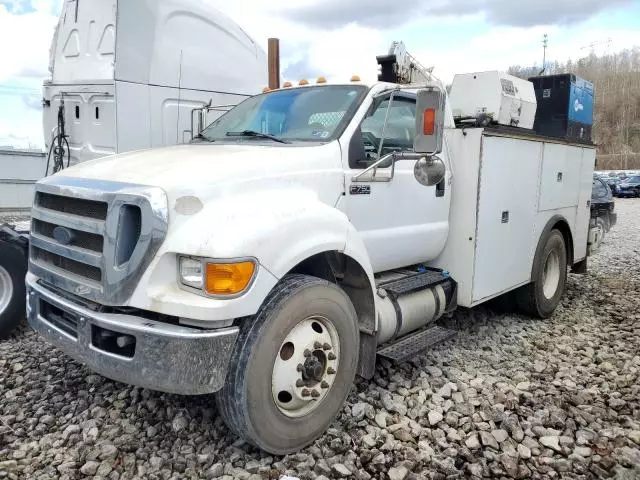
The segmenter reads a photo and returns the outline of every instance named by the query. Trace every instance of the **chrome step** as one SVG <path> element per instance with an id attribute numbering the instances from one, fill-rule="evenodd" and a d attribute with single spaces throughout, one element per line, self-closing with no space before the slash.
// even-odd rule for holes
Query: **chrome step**
<path id="1" fill-rule="evenodd" d="M 392 343 L 382 347 L 377 350 L 377 355 L 397 363 L 406 361 L 425 350 L 437 344 L 445 341 L 456 335 L 456 331 L 437 326 L 433 326 L 408 335 Z"/>
<path id="2" fill-rule="evenodd" d="M 400 295 L 435 286 L 452 280 L 449 276 L 438 270 L 426 270 L 428 271 L 413 274 L 396 280 L 393 280 L 379 284 L 378 287 L 383 289 L 389 293 Z"/>

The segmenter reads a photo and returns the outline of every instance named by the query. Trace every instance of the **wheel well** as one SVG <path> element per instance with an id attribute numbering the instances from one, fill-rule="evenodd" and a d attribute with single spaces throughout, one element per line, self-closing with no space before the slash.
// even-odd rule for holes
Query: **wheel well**
<path id="1" fill-rule="evenodd" d="M 309 275 L 324 279 L 341 287 L 350 298 L 357 313 L 360 326 L 371 332 L 375 329 L 375 308 L 371 285 L 364 269 L 359 263 L 350 257 L 340 252 L 324 252 L 305 259 L 288 272 Z"/>
<path id="2" fill-rule="evenodd" d="M 567 254 L 567 263 L 570 267 L 574 262 L 574 253 L 573 238 L 568 223 L 564 220 L 559 220 L 553 225 L 552 230 L 557 229 L 563 236 L 566 248 Z"/>
<path id="3" fill-rule="evenodd" d="M 338 251 L 322 252 L 308 258 L 298 264 L 288 272 L 309 275 L 324 279 L 337 285 L 348 295 L 355 309 L 358 319 L 360 334 L 360 346 L 358 370 L 358 374 L 366 378 L 372 378 L 375 368 L 376 341 L 375 332 L 376 325 L 375 318 L 375 301 L 371 284 L 364 268 L 354 259 Z"/>
<path id="4" fill-rule="evenodd" d="M 554 229 L 559 231 L 562 235 L 564 240 L 567 256 L 567 264 L 570 268 L 574 263 L 574 247 L 572 234 L 568 222 L 561 215 L 554 215 L 547 223 L 540 236 L 534 257 L 531 273 L 531 281 L 534 281 L 538 273 L 536 260 L 542 252 L 545 242 L 549 235 Z"/>

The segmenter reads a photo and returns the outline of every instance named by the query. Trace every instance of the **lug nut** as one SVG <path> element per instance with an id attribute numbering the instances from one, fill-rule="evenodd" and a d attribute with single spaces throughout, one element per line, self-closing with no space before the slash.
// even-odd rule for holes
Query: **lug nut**
<path id="1" fill-rule="evenodd" d="M 327 373 L 331 375 L 336 373 L 335 369 L 331 367 L 330 367 L 328 368 L 327 369 Z"/>
<path id="2" fill-rule="evenodd" d="M 299 379 L 296 382 L 296 387 L 301 388 L 299 387 L 304 387 L 306 384 L 303 380 Z"/>
<path id="3" fill-rule="evenodd" d="M 305 349 L 303 354 L 305 358 L 306 357 L 310 357 L 311 355 L 311 351 L 309 349 Z"/>
<path id="4" fill-rule="evenodd" d="M 315 341 L 314 344 L 314 349 L 318 349 L 322 348 L 322 344 L 318 341 Z"/>
<path id="5" fill-rule="evenodd" d="M 302 372 L 304 369 L 304 368 L 303 364 L 298 364 L 296 368 L 296 369 L 298 372 Z"/>
<path id="6" fill-rule="evenodd" d="M 324 343 L 322 346 L 323 350 L 329 350 L 331 349 L 331 345 L 327 343 Z"/>
<path id="7" fill-rule="evenodd" d="M 321 386 L 321 388 L 325 389 L 329 388 L 329 384 L 325 381 L 322 381 Z"/>
<path id="8" fill-rule="evenodd" d="M 301 393 L 302 397 L 309 397 L 311 394 L 311 392 L 307 389 L 303 389 Z"/>
<path id="9" fill-rule="evenodd" d="M 334 360 L 336 359 L 336 355 L 332 353 L 329 353 L 327 357 L 330 360 Z"/>
<path id="10" fill-rule="evenodd" d="M 314 398 L 318 398 L 320 395 L 320 393 L 316 390 L 312 390 L 311 392 L 311 396 Z"/>

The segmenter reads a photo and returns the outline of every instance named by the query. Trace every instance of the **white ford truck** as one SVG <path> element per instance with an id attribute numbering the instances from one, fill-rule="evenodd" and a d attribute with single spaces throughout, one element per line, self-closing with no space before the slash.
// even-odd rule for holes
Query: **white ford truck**
<path id="1" fill-rule="evenodd" d="M 322 434 L 344 404 L 356 374 L 371 378 L 377 354 L 399 362 L 452 334 L 434 322 L 457 307 L 473 307 L 495 297 L 512 293 L 525 313 L 539 317 L 551 316 L 563 295 L 568 267 L 585 272 L 594 146 L 541 137 L 526 128 L 491 124 L 456 126 L 448 95 L 434 84 L 417 87 L 381 82 L 369 86 L 357 81 L 343 84 L 321 83 L 271 91 L 247 99 L 215 121 L 191 144 L 120 154 L 79 164 L 37 183 L 33 209 L 27 294 L 29 325 L 64 352 L 108 378 L 156 390 L 190 395 L 214 393 L 220 415 L 232 431 L 269 453 L 282 454 L 299 449 Z"/>

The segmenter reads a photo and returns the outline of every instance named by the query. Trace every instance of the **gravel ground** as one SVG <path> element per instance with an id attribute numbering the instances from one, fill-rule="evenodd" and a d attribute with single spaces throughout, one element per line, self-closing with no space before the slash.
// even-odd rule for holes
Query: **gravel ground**
<path id="1" fill-rule="evenodd" d="M 569 276 L 568 293 L 552 320 L 537 321 L 484 308 L 459 312 L 446 322 L 460 331 L 457 338 L 398 368 L 380 361 L 373 382 L 358 381 L 343 412 L 324 436 L 299 454 L 273 458 L 232 438 L 218 419 L 210 396 L 194 398 L 167 395 L 119 384 L 96 376 L 25 330 L 0 345 L 0 478 L 73 479 L 91 477 L 105 479 L 235 478 L 256 480 L 291 475 L 302 479 L 355 478 L 401 479 L 491 477 L 640 479 L 640 200 L 617 200 L 619 222 L 591 262 L 589 276 Z"/>

